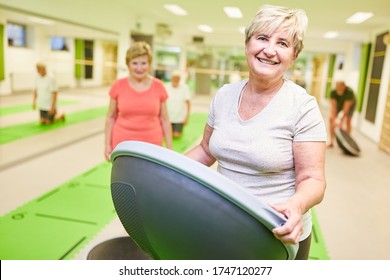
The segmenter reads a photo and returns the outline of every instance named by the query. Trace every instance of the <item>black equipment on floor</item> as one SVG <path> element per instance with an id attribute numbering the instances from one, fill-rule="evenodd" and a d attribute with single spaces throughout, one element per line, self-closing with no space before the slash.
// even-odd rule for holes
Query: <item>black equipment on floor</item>
<path id="1" fill-rule="evenodd" d="M 337 127 L 335 130 L 335 134 L 338 145 L 343 151 L 344 153 L 355 156 L 359 156 L 361 151 L 359 147 L 355 141 L 350 135 L 349 133 L 342 129 Z"/>

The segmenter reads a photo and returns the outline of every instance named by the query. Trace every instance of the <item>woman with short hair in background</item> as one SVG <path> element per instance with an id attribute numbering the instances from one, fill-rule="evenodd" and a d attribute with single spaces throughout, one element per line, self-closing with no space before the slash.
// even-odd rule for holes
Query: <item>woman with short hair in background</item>
<path id="1" fill-rule="evenodd" d="M 170 149 L 172 148 L 172 138 L 171 125 L 167 109 L 166 102 L 168 95 L 162 81 L 150 75 L 152 59 L 152 54 L 151 47 L 145 42 L 135 42 L 128 50 L 126 56 L 126 64 L 129 70 L 129 76 L 118 80 L 114 82 L 109 91 L 110 101 L 105 126 L 105 157 L 109 161 L 112 150 L 121 142 L 130 140 L 147 142 L 157 145 L 163 146 L 165 141 L 165 146 Z"/>

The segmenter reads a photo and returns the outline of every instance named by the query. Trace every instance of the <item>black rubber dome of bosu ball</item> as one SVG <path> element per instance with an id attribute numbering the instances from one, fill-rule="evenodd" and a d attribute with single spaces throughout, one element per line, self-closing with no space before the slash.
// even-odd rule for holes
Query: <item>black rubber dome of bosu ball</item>
<path id="1" fill-rule="evenodd" d="M 269 207 L 235 183 L 217 172 L 181 154 L 162 147 L 143 142 L 126 141 L 118 144 L 111 156 L 112 165 L 111 184 L 112 199 L 118 216 L 126 231 L 138 246 L 153 259 L 178 260 L 221 260 L 225 259 L 236 260 L 250 260 L 261 259 L 272 260 L 295 259 L 298 245 L 286 245 L 274 237 L 271 230 L 285 222 L 284 216 Z"/>
<path id="2" fill-rule="evenodd" d="M 335 130 L 336 142 L 337 140 L 338 145 L 342 150 L 346 154 L 355 156 L 359 156 L 361 151 L 359 147 L 353 138 L 344 130 L 338 127 Z"/>

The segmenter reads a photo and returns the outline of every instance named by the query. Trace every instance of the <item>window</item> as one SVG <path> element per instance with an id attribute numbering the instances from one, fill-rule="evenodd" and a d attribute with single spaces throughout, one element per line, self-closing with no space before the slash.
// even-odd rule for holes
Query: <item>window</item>
<path id="1" fill-rule="evenodd" d="M 85 60 L 87 63 L 85 66 L 85 78 L 88 79 L 92 79 L 93 77 L 93 64 L 94 46 L 94 41 L 90 40 L 84 40 L 84 56 Z"/>
<path id="2" fill-rule="evenodd" d="M 51 46 L 51 50 L 55 51 L 57 50 L 64 51 L 68 51 L 69 49 L 68 50 L 67 40 L 63 37 L 52 37 L 50 38 Z"/>
<path id="3" fill-rule="evenodd" d="M 15 23 L 9 23 L 11 22 L 7 23 L 8 45 L 10 46 L 19 47 L 25 47 L 27 46 L 26 39 L 26 26 L 24 25 L 19 24 Z"/>

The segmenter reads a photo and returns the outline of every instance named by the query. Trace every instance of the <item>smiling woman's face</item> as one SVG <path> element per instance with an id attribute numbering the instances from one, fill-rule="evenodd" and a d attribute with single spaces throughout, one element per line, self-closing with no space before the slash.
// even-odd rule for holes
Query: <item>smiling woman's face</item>
<path id="1" fill-rule="evenodd" d="M 150 67 L 149 58 L 147 55 L 142 55 L 144 56 L 139 56 L 131 60 L 130 61 L 128 66 L 129 70 L 131 76 L 138 80 L 142 80 L 143 78 L 147 77 L 148 74 L 150 69 L 148 68 Z"/>
<path id="2" fill-rule="evenodd" d="M 294 62 L 296 58 L 294 52 L 294 46 L 291 38 L 288 37 L 288 33 L 284 31 L 276 31 L 271 34 L 267 34 L 260 31 L 254 34 L 248 41 L 245 48 L 245 53 L 247 57 L 247 62 L 250 70 L 255 76 L 259 76 L 273 78 L 282 77 L 286 71 Z"/>

